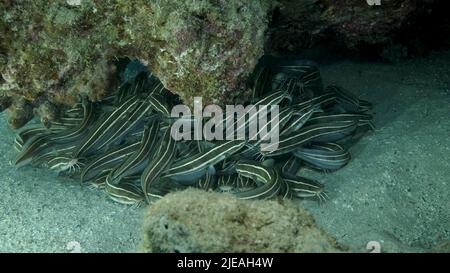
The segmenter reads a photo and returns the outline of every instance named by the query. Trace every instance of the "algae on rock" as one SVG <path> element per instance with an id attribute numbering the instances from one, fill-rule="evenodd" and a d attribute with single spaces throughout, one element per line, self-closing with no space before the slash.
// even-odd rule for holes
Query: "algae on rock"
<path id="1" fill-rule="evenodd" d="M 306 210 L 296 207 L 294 203 L 290 201 L 261 200 L 253 201 L 246 201 L 240 200 L 231 195 L 192 189 L 169 194 L 148 208 L 145 217 L 143 251 L 150 252 L 339 252 L 345 249 L 337 244 L 335 240 L 317 227 L 312 217 Z"/>

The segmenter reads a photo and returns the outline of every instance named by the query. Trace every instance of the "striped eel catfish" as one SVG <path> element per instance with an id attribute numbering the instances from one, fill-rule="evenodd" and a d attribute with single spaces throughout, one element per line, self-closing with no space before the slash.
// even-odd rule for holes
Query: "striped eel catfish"
<path id="1" fill-rule="evenodd" d="M 296 197 L 304 199 L 312 198 L 316 198 L 320 202 L 326 201 L 328 199 L 328 195 L 324 189 L 324 185 L 314 180 L 310 179 L 300 176 L 296 176 L 283 179 L 289 184 L 291 189 Z"/>
<path id="2" fill-rule="evenodd" d="M 145 72 L 141 72 L 135 77 L 133 81 L 123 83 L 117 90 L 114 95 L 109 97 L 114 100 L 116 104 L 120 105 L 124 103 L 127 99 L 131 97 L 140 95 L 141 93 L 145 88 L 145 86 L 150 76 Z"/>
<path id="3" fill-rule="evenodd" d="M 83 113 L 82 115 L 82 119 L 78 126 L 73 127 L 66 131 L 55 135 L 52 138 L 52 142 L 57 143 L 65 143 L 82 139 L 84 135 L 88 132 L 91 125 L 93 125 L 97 116 L 94 103 L 87 102 L 84 98 L 82 104 Z"/>
<path id="4" fill-rule="evenodd" d="M 321 123 L 312 125 L 303 128 L 297 132 L 287 136 L 281 136 L 278 145 L 278 149 L 271 151 L 262 151 L 262 154 L 266 156 L 274 156 L 289 153 L 295 150 L 296 148 L 314 141 L 319 142 L 325 141 L 327 142 L 342 138 L 351 133 L 356 127 L 356 123 Z"/>
<path id="5" fill-rule="evenodd" d="M 252 102 L 257 98 L 263 96 L 267 91 L 271 84 L 271 77 L 272 77 L 270 69 L 267 67 L 256 68 L 256 75 L 253 83 L 252 90 Z"/>
<path id="6" fill-rule="evenodd" d="M 177 159 L 179 160 L 193 156 L 199 153 L 199 146 L 198 142 L 188 142 L 182 141 L 177 143 L 177 153 L 179 156 Z"/>
<path id="7" fill-rule="evenodd" d="M 121 123 L 117 123 L 113 122 L 112 126 L 107 127 L 111 129 L 110 134 L 103 142 L 96 146 L 96 150 L 100 150 L 107 146 L 116 144 L 116 142 L 120 142 L 128 133 L 132 131 L 143 122 L 144 117 L 150 113 L 153 108 L 152 103 L 150 103 L 150 99 L 152 96 L 150 93 L 147 98 L 141 101 L 139 99 L 137 107 L 130 111 L 127 116 L 123 116 L 122 115 L 123 119 L 119 118 L 119 122 L 121 119 Z"/>
<path id="8" fill-rule="evenodd" d="M 49 122 L 49 128 L 64 128 L 69 129 L 67 128 L 79 126 L 83 119 L 84 113 L 84 109 L 83 102 L 82 102 L 76 104 L 73 108 L 68 109 L 62 113 L 62 116 L 55 120 Z M 83 98 L 80 99 L 83 101 Z M 84 101 L 85 104 L 87 102 L 85 101 Z"/>
<path id="9" fill-rule="evenodd" d="M 224 141 L 220 142 L 214 147 L 202 153 L 199 153 L 193 156 L 174 162 L 169 169 L 165 171 L 163 177 L 169 177 L 176 181 L 194 181 L 202 177 L 206 172 L 209 167 L 218 163 L 237 152 L 245 145 L 245 141 L 232 140 L 230 141 Z"/>
<path id="10" fill-rule="evenodd" d="M 36 125 L 23 129 L 16 134 L 16 136 L 14 140 L 14 145 L 15 149 L 19 152 L 23 150 L 23 145 L 27 142 L 34 136 L 39 135 L 37 134 L 48 133 L 49 131 L 50 130 L 40 125 Z"/>
<path id="11" fill-rule="evenodd" d="M 290 64 L 283 64 L 278 67 L 279 73 L 274 77 L 273 84 L 273 88 L 279 88 L 283 89 L 288 88 L 292 90 L 297 94 L 297 98 L 309 98 L 318 92 L 322 92 L 322 87 L 323 89 L 320 73 L 316 66 L 307 64 L 297 64 L 291 61 Z"/>
<path id="12" fill-rule="evenodd" d="M 155 110 L 166 115 L 169 114 L 167 107 L 164 103 L 158 101 L 155 97 L 154 92 L 159 92 L 159 89 L 163 88 L 159 82 L 153 88 L 150 94 L 145 95 L 145 97 L 141 99 L 135 95 L 130 96 L 125 102 L 110 114 L 101 119 L 96 129 L 91 132 L 85 140 L 83 145 L 74 153 L 74 157 L 77 157 L 92 150 L 100 150 L 107 146 L 119 141 L 143 121 L 144 117 L 149 114 L 151 110 Z"/>
<path id="13" fill-rule="evenodd" d="M 160 114 L 166 117 L 169 117 L 170 115 L 169 106 L 165 103 L 164 99 L 161 95 L 157 94 L 152 94 L 148 96 L 147 99 L 153 109 Z"/>
<path id="14" fill-rule="evenodd" d="M 276 88 L 280 90 L 286 90 L 284 91 L 290 94 L 294 94 L 297 89 L 298 86 L 297 81 L 296 79 L 289 78 L 284 80 L 283 80 L 279 86 Z"/>
<path id="15" fill-rule="evenodd" d="M 236 162 L 240 160 L 241 159 L 249 159 L 247 158 L 238 158 L 237 156 L 241 155 L 243 153 L 238 153 L 234 155 L 229 157 L 225 159 L 220 163 L 215 165 L 215 172 L 217 176 L 227 176 L 235 174 L 237 174 L 235 167 Z"/>
<path id="16" fill-rule="evenodd" d="M 18 134 L 15 141 L 15 145 L 21 150 L 15 161 L 15 164 L 18 168 L 27 164 L 33 160 L 36 165 L 37 161 L 32 158 L 47 158 L 52 154 L 57 154 L 60 145 L 67 147 L 68 143 L 79 140 L 80 136 L 87 128 L 93 118 L 93 109 L 91 103 L 83 103 L 84 116 L 82 122 L 78 127 L 68 130 L 69 131 L 57 130 L 56 132 L 52 129 L 48 129 L 44 131 L 34 128 L 30 129 Z"/>
<path id="17" fill-rule="evenodd" d="M 371 104 L 357 97 L 341 87 L 329 86 L 324 90 L 319 70 L 308 62 L 266 56 L 266 61 L 260 62 L 249 80 L 249 89 L 252 94 L 235 109 L 246 108 L 251 111 L 243 115 L 225 115 L 226 136 L 237 131 L 248 136 L 245 140 L 187 140 L 175 141 L 172 137 L 172 126 L 177 119 L 170 116 L 170 108 L 183 102 L 165 88 L 162 83 L 150 73 L 142 70 L 132 79 L 128 79 L 99 102 L 90 102 L 84 97 L 72 108 L 65 111 L 58 120 L 19 131 L 13 144 L 19 152 L 15 161 L 17 168 L 26 165 L 45 167 L 72 177 L 79 176 L 82 182 L 88 181 L 95 187 L 103 189 L 115 201 L 126 204 L 150 203 L 170 192 L 189 187 L 195 187 L 206 190 L 228 191 L 242 199 L 279 198 L 315 198 L 321 202 L 328 198 L 323 185 L 316 181 L 298 175 L 300 168 L 304 166 L 323 171 L 336 171 L 349 162 L 350 156 L 347 148 L 366 132 L 366 126 L 373 126 L 370 112 Z M 270 136 L 270 140 L 278 143 L 261 140 L 261 133 L 272 133 L 278 130 L 279 138 Z M 188 124 L 196 121 L 196 116 L 184 117 Z M 271 107 L 264 109 L 259 106 L 276 106 L 278 111 Z M 252 127 L 257 120 L 266 122 Z M 270 149 L 271 144 L 276 145 L 276 149 Z M 212 119 L 205 116 L 204 121 Z M 127 75 L 136 75 L 129 71 Z"/>
<path id="18" fill-rule="evenodd" d="M 83 117 L 84 109 L 83 104 L 82 102 L 78 102 L 80 103 L 76 103 L 72 108 L 66 110 L 64 113 L 63 117 L 73 117 L 71 118 Z M 83 99 L 81 96 L 81 100 L 83 101 Z"/>
<path id="19" fill-rule="evenodd" d="M 132 143 L 123 145 L 109 151 L 99 156 L 87 163 L 80 175 L 81 182 L 89 181 L 93 179 L 102 173 L 106 170 L 110 170 L 123 162 L 126 158 L 132 154 L 142 145 L 140 141 Z"/>
<path id="20" fill-rule="evenodd" d="M 217 188 L 217 179 L 215 175 L 209 172 L 207 172 L 204 178 L 199 179 L 195 187 L 205 190 L 208 190 Z"/>
<path id="21" fill-rule="evenodd" d="M 293 104 L 293 107 L 301 109 L 306 106 L 311 105 L 325 107 L 330 104 L 334 104 L 336 101 L 336 97 L 335 93 L 331 92 L 325 92 L 321 94 L 312 98 L 308 99 L 304 101 Z"/>
<path id="22" fill-rule="evenodd" d="M 70 156 L 77 148 L 84 134 L 88 131 L 89 125 L 93 123 L 96 115 L 95 115 L 92 103 L 83 102 L 83 117 L 79 125 L 64 132 L 60 132 L 51 134 L 48 141 L 52 148 L 44 150 L 39 153 L 35 153 L 33 157 L 32 164 L 37 165 L 41 164 L 55 171 L 59 172 L 69 170 L 69 172 L 80 170 L 84 163 L 80 162 L 80 158 L 74 158 Z"/>
<path id="23" fill-rule="evenodd" d="M 82 169 L 81 168 L 85 165 L 77 159 L 70 158 L 70 154 L 66 155 L 57 155 L 48 160 L 47 164 L 50 170 L 56 171 L 58 172 L 69 171 L 69 173 L 75 172 Z"/>
<path id="24" fill-rule="evenodd" d="M 309 120 L 314 114 L 322 112 L 321 106 L 335 100 L 335 96 L 332 92 L 328 92 L 316 97 L 297 104 L 292 106 L 296 114 L 297 115 L 293 115 L 292 120 L 286 128 L 281 131 L 280 135 L 287 135 L 296 131 L 300 130 Z"/>
<path id="25" fill-rule="evenodd" d="M 233 128 L 236 128 L 236 131 L 242 130 L 244 126 L 246 129 L 250 123 L 255 122 L 258 116 L 258 113 L 260 106 L 267 105 L 277 105 L 284 99 L 291 100 L 291 95 L 284 90 L 280 90 L 274 92 L 259 100 L 251 106 L 248 112 L 248 119 L 247 115 L 243 115 L 236 120 L 233 124 Z M 225 119 L 225 123 L 228 125 L 229 121 Z"/>
<path id="26" fill-rule="evenodd" d="M 282 199 L 292 199 L 294 196 L 294 192 L 293 192 L 291 184 L 289 183 L 284 179 L 282 179 L 280 187 L 280 191 L 278 195 L 281 196 Z"/>
<path id="27" fill-rule="evenodd" d="M 67 157 L 75 149 L 77 145 L 76 143 L 66 143 L 62 144 L 51 145 L 51 148 L 45 150 L 39 153 L 35 154 L 30 162 L 31 166 L 44 166 L 58 172 L 64 171 L 64 170 L 68 169 L 72 170 L 71 166 L 75 165 L 79 166 L 78 161 L 70 161 L 70 159 L 67 159 L 67 168 L 61 167 L 52 167 L 56 162 L 54 158 L 58 157 L 60 164 L 63 162 L 63 157 Z"/>
<path id="28" fill-rule="evenodd" d="M 293 116 L 300 115 L 299 111 L 294 111 L 294 109 L 289 107 L 284 107 L 275 115 L 270 111 L 270 107 L 267 107 L 267 114 L 270 114 L 270 119 L 262 126 L 260 126 L 258 121 L 258 128 L 255 136 L 261 136 L 262 133 L 270 133 L 269 125 L 273 128 L 276 120 L 278 119 L 279 132 L 285 127 L 289 120 Z M 269 106 L 276 105 L 281 102 L 285 98 L 291 98 L 285 91 L 279 91 L 273 93 L 269 95 L 269 99 L 262 99 L 255 103 L 253 109 L 256 110 L 258 106 L 266 105 Z M 245 145 L 246 149 L 239 154 L 245 158 L 252 158 L 259 155 L 259 146 L 264 140 L 260 138 L 256 140 L 251 140 Z M 252 115 L 249 114 L 249 118 L 245 122 L 243 126 L 239 126 L 241 119 L 245 119 L 245 114 L 235 121 L 235 122 L 232 126 L 236 129 L 235 132 L 242 130 L 245 125 L 246 129 L 251 122 L 256 122 L 255 120 L 261 113 L 260 111 L 254 111 L 256 112 Z M 228 116 L 225 120 L 225 126 L 229 126 L 228 121 Z"/>
<path id="29" fill-rule="evenodd" d="M 171 129 L 167 127 L 162 138 L 158 149 L 148 165 L 144 170 L 140 178 L 140 182 L 141 188 L 145 196 L 145 200 L 150 204 L 150 197 L 154 197 L 158 198 L 160 196 L 153 193 L 151 188 L 156 181 L 160 178 L 162 173 L 171 165 L 176 154 L 176 144 L 175 140 L 171 137 Z"/>
<path id="30" fill-rule="evenodd" d="M 54 129 L 52 128 L 59 126 L 64 128 L 65 127 L 75 127 L 79 125 L 82 122 L 83 118 L 81 117 L 64 117 L 57 120 L 58 121 L 51 122 L 51 124 L 50 128 Z"/>
<path id="31" fill-rule="evenodd" d="M 278 122 L 279 130 L 280 131 L 286 127 L 286 125 L 293 115 L 297 115 L 298 113 L 293 111 L 292 107 L 285 107 L 276 115 L 271 114 L 270 120 L 262 126 L 258 126 L 256 135 L 260 137 L 256 140 L 250 140 L 246 145 L 246 149 L 235 156 L 237 158 L 241 157 L 246 158 L 253 158 L 260 155 L 260 144 L 267 141 L 261 138 L 261 133 L 270 133 L 269 125 L 273 127 L 278 118 Z"/>
<path id="32" fill-rule="evenodd" d="M 238 180 L 239 176 L 236 174 L 232 174 L 234 175 L 223 175 L 219 177 L 217 182 L 217 186 L 216 190 L 222 192 L 231 192 L 234 188 L 238 188 Z"/>
<path id="33" fill-rule="evenodd" d="M 73 154 L 73 158 L 77 158 L 85 155 L 92 150 L 97 150 L 98 145 L 104 146 L 107 142 L 104 140 L 110 138 L 109 134 L 116 132 L 117 128 L 124 124 L 126 119 L 128 119 L 132 110 L 136 108 L 139 104 L 139 100 L 135 97 L 129 97 L 126 101 L 110 114 L 104 114 L 92 128 L 88 135 L 82 140 L 82 144 L 78 148 Z"/>
<path id="34" fill-rule="evenodd" d="M 343 88 L 335 85 L 330 85 L 325 88 L 326 91 L 333 92 L 336 94 L 338 104 L 346 110 L 344 111 L 357 112 L 365 112 L 371 109 L 372 108 L 372 104 L 370 102 L 363 100 L 360 99 Z"/>
<path id="35" fill-rule="evenodd" d="M 308 65 L 281 65 L 280 68 L 284 71 L 289 71 L 290 75 L 288 76 L 292 76 L 292 74 L 296 74 L 295 78 L 299 79 L 299 81 L 305 85 L 311 84 L 312 80 L 313 81 L 321 80 L 320 76 L 320 72 L 317 68 L 316 66 Z"/>
<path id="36" fill-rule="evenodd" d="M 104 190 L 106 186 L 106 179 L 108 175 L 108 174 L 111 169 L 105 169 L 105 172 L 99 176 L 97 176 L 94 180 L 89 183 L 89 187 L 92 188 L 96 189 L 100 189 Z"/>
<path id="37" fill-rule="evenodd" d="M 157 143 L 158 142 L 159 122 L 153 121 L 150 127 L 145 126 L 144 132 L 139 148 L 135 152 L 128 156 L 126 160 L 109 173 L 108 180 L 113 184 L 118 181 L 123 177 L 133 175 L 143 170 L 148 163 L 151 156 L 151 152 L 154 150 Z"/>
<path id="38" fill-rule="evenodd" d="M 309 119 L 315 112 L 321 111 L 320 108 L 321 105 L 334 100 L 335 98 L 333 93 L 328 92 L 321 95 L 317 97 L 298 104 L 296 105 L 284 107 L 278 115 L 279 123 L 280 136 L 287 135 L 294 132 L 299 130 Z M 263 141 L 261 139 L 255 142 L 249 142 L 250 146 L 246 153 L 246 158 L 251 157 L 259 154 L 259 149 L 255 148 Z M 269 124 L 274 124 L 274 117 L 272 117 L 271 121 L 267 123 L 261 128 L 258 129 L 258 135 L 262 130 L 266 130 Z"/>
<path id="39" fill-rule="evenodd" d="M 282 175 L 284 178 L 287 177 L 295 177 L 299 171 L 301 167 L 300 161 L 297 157 L 293 156 L 290 156 L 288 160 L 282 165 L 281 170 Z"/>
<path id="40" fill-rule="evenodd" d="M 43 134 L 38 134 L 32 137 L 25 143 L 24 143 L 20 152 L 16 157 L 14 164 L 17 168 L 24 166 L 32 161 L 33 157 L 37 154 L 41 153 L 47 149 L 51 148 L 51 145 L 49 144 L 51 137 L 51 133 L 41 133 Z"/>
<path id="41" fill-rule="evenodd" d="M 278 118 L 279 128 L 280 131 L 284 129 L 289 122 L 290 119 L 302 115 L 302 113 L 294 108 L 288 106 L 280 110 L 276 116 L 271 113 L 270 119 L 267 123 L 262 126 L 258 126 L 258 135 L 264 130 L 270 131 L 269 130 L 269 124 L 273 127 L 276 120 Z"/>
<path id="42" fill-rule="evenodd" d="M 347 137 L 351 136 L 356 130 L 357 126 L 357 122 L 334 122 L 330 123 L 321 123 L 307 126 L 310 127 L 321 127 L 321 126 L 330 128 L 330 132 L 328 133 L 321 134 L 320 136 L 316 136 L 313 141 L 314 142 L 326 143 L 329 142 L 336 142 L 346 138 Z"/>
<path id="43" fill-rule="evenodd" d="M 318 111 L 320 111 L 319 105 L 309 104 L 302 107 L 293 107 L 293 111 L 294 113 L 289 121 L 287 126 L 283 126 L 280 135 L 289 135 L 289 134 L 299 130 L 306 122 L 312 115 L 314 113 Z"/>
<path id="44" fill-rule="evenodd" d="M 50 160 L 54 157 L 59 157 L 60 160 L 62 160 L 62 155 L 68 151 L 72 151 L 77 147 L 73 143 L 57 144 L 52 143 L 52 133 L 43 133 L 35 136 L 30 139 L 23 145 L 22 149 L 16 158 L 14 163 L 17 168 L 24 166 L 30 163 L 35 166 L 48 166 L 48 160 Z M 67 158 L 67 164 L 72 165 L 76 163 Z M 58 170 L 61 168 L 54 168 L 54 170 Z M 62 161 L 58 163 L 61 164 Z"/>
<path id="45" fill-rule="evenodd" d="M 253 189 L 235 193 L 235 196 L 241 199 L 249 200 L 252 199 L 268 199 L 277 196 L 280 192 L 282 181 L 283 180 L 276 169 L 267 167 L 263 164 L 259 162 L 253 161 L 243 161 L 236 162 L 236 167 L 237 173 L 241 176 L 249 178 L 253 180 L 260 185 Z"/>
<path id="46" fill-rule="evenodd" d="M 217 190 L 222 191 L 231 191 L 232 189 L 240 191 L 244 190 L 248 188 L 255 188 L 256 186 L 256 182 L 250 178 L 248 177 L 241 176 L 236 173 L 237 174 L 229 175 L 223 175 L 218 178 L 217 185 Z"/>
<path id="47" fill-rule="evenodd" d="M 124 177 L 120 179 L 119 183 L 115 184 L 109 183 L 108 179 L 105 179 L 105 187 L 104 189 L 108 196 L 113 200 L 120 203 L 129 205 L 140 206 L 145 200 L 144 194 L 140 185 L 139 181 L 140 176 L 127 176 L 129 177 Z"/>
<path id="48" fill-rule="evenodd" d="M 136 77 L 141 77 L 138 84 L 134 85 L 128 82 L 129 86 L 125 85 L 119 93 L 118 91 L 118 103 L 125 102 L 128 98 L 136 96 L 136 97 L 140 97 L 150 103 L 153 108 L 158 112 L 166 116 L 169 116 L 169 111 L 164 99 L 162 98 L 162 94 L 165 89 L 162 83 L 158 81 L 153 81 L 148 88 L 148 92 L 144 92 L 146 83 L 149 81 L 145 72 L 143 72 Z"/>
<path id="49" fill-rule="evenodd" d="M 314 113 L 314 115 L 308 120 L 308 124 L 313 124 L 329 122 L 348 122 L 352 123 L 356 121 L 358 126 L 363 126 L 368 125 L 373 131 L 375 127 L 373 124 L 371 115 L 363 113 Z"/>
<path id="50" fill-rule="evenodd" d="M 313 167 L 325 171 L 335 171 L 343 167 L 349 162 L 351 158 L 350 153 L 346 150 L 340 145 L 335 143 L 323 143 L 319 144 L 314 144 L 309 147 L 301 147 L 296 149 L 293 153 L 296 157 L 308 163 Z"/>

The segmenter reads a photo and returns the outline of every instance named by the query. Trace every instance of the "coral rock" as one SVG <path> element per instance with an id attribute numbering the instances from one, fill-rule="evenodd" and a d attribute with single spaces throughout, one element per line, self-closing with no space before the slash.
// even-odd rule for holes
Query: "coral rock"
<path id="1" fill-rule="evenodd" d="M 145 217 L 143 250 L 147 252 L 337 252 L 345 250 L 336 243 L 334 239 L 317 227 L 311 215 L 305 210 L 297 207 L 290 201 L 281 202 L 275 201 L 244 201 L 227 194 L 220 193 L 206 192 L 199 190 L 189 189 L 184 191 L 170 194 L 152 205 L 146 213 Z"/>
<path id="2" fill-rule="evenodd" d="M 229 102 L 234 95 L 234 91 L 242 89 L 247 76 L 251 73 L 258 59 L 262 55 L 269 15 L 271 6 L 269 1 L 263 0 L 253 1 L 229 0 L 211 1 L 160 1 L 155 4 L 149 4 L 142 8 L 136 9 L 133 18 L 147 27 L 143 29 L 137 28 L 133 25 L 134 21 L 125 24 L 125 28 L 133 44 L 141 48 L 136 57 L 145 63 L 150 64 L 152 70 L 169 90 L 178 94 L 188 104 L 192 104 L 194 96 L 203 96 L 205 103 L 220 103 Z"/>
<path id="3" fill-rule="evenodd" d="M 230 100 L 244 85 L 247 75 L 251 73 L 258 59 L 262 55 L 266 29 L 271 8 L 270 0 L 246 1 L 237 0 L 179 1 L 86 1 L 0 1 L 0 97 L 24 98 L 34 107 L 38 107 L 44 98 L 55 104 L 73 105 L 78 99 L 78 95 L 86 95 L 92 100 L 103 98 L 115 81 L 116 63 L 123 57 L 136 58 L 148 66 L 162 81 L 166 88 L 179 95 L 189 104 L 195 96 L 203 96 L 205 102 L 223 103 Z"/>

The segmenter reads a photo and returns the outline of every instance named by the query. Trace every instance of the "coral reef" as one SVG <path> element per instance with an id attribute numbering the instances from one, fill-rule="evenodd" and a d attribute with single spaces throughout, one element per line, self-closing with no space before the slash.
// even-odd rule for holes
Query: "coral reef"
<path id="1" fill-rule="evenodd" d="M 252 71 L 258 59 L 263 53 L 264 35 L 268 22 L 268 14 L 272 6 L 268 0 L 250 1 L 168 1 L 99 1 L 82 0 L 76 1 L 0 1 L 0 99 L 14 97 L 13 103 L 24 100 L 34 108 L 47 101 L 56 104 L 73 105 L 78 99 L 78 95 L 86 95 L 93 101 L 101 99 L 116 82 L 114 77 L 120 57 L 136 58 L 150 67 L 168 89 L 178 94 L 189 104 L 193 95 L 202 95 L 206 101 L 223 103 L 233 97 L 233 92 L 242 88 L 247 75 Z M 29 111 L 10 115 L 31 118 Z M 21 109 L 19 104 L 11 109 Z"/>
<path id="2" fill-rule="evenodd" d="M 312 217 L 306 210 L 296 207 L 292 202 L 264 201 L 245 201 L 239 200 L 232 196 L 191 189 L 170 194 L 150 207 L 146 213 L 144 227 L 144 238 L 142 250 L 146 252 L 343 252 L 345 248 L 337 244 L 335 240 L 317 227 Z"/>

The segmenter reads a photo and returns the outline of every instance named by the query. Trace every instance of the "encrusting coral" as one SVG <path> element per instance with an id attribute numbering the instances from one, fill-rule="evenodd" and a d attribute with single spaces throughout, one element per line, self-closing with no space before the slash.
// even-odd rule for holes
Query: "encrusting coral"
<path id="1" fill-rule="evenodd" d="M 341 252 L 347 249 L 336 243 L 335 239 L 328 235 L 317 227 L 312 216 L 305 210 L 288 201 L 245 201 L 237 199 L 231 195 L 190 189 L 183 191 L 169 194 L 148 208 L 145 217 L 142 251 L 147 252 Z"/>

